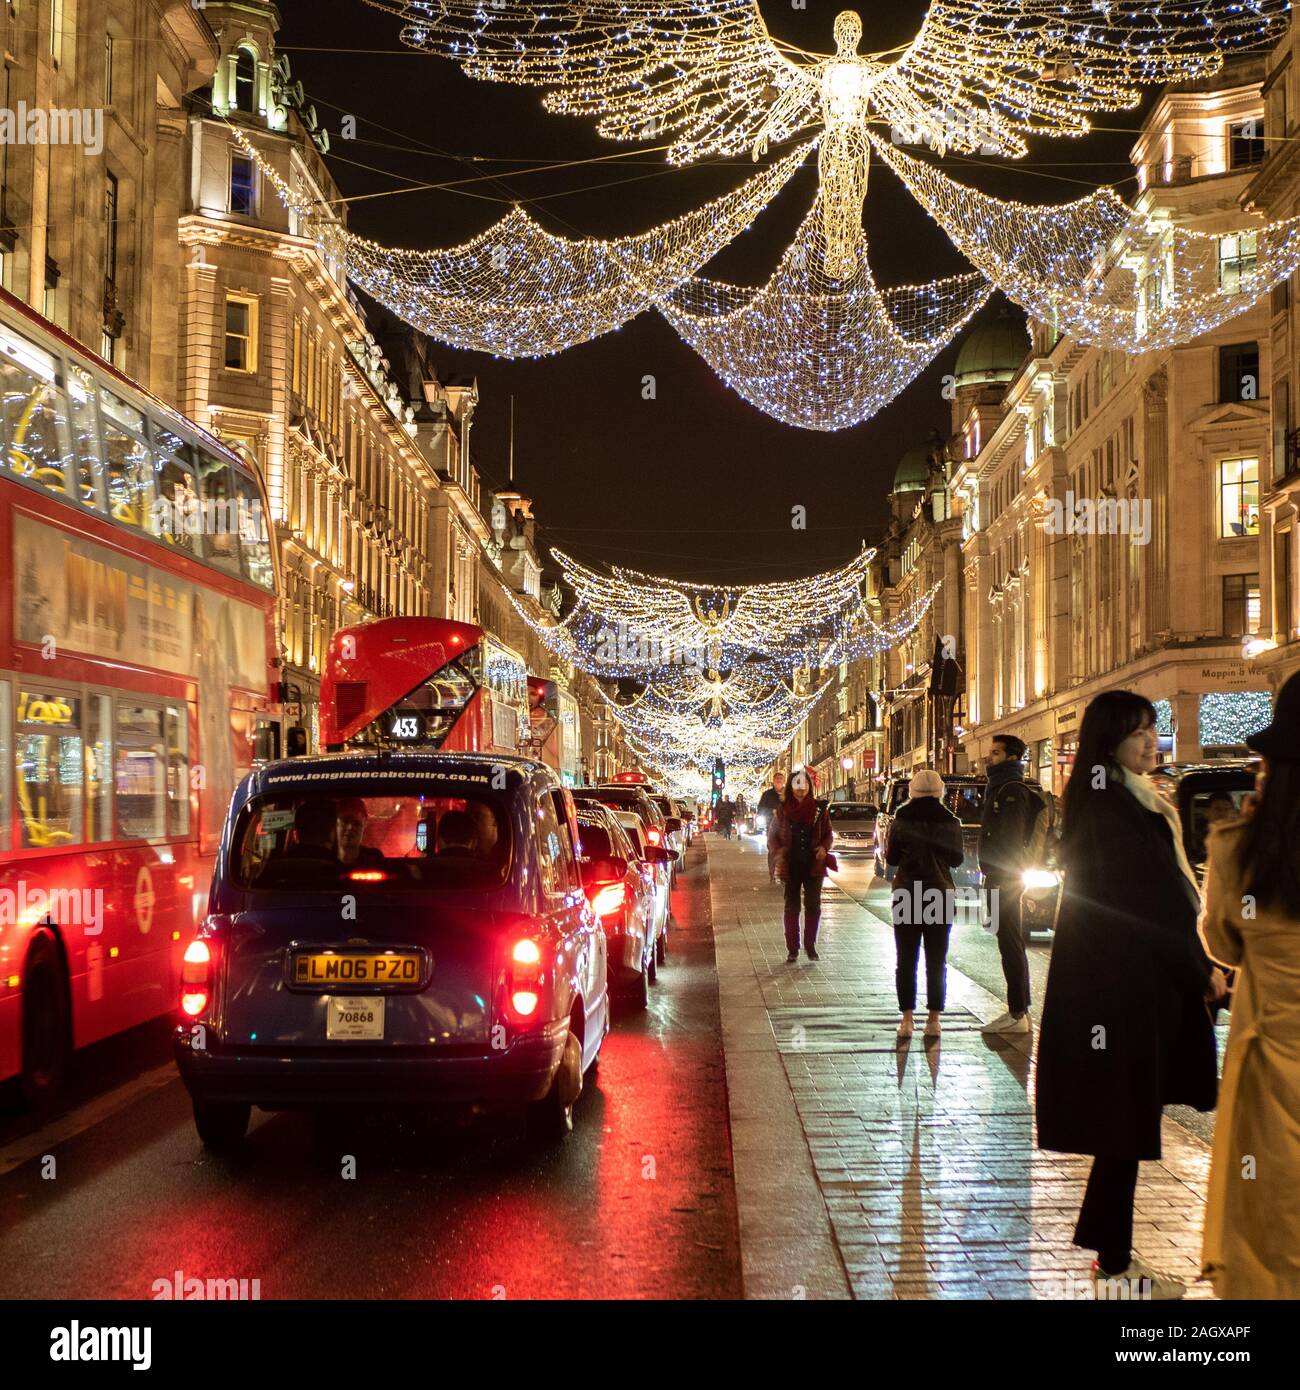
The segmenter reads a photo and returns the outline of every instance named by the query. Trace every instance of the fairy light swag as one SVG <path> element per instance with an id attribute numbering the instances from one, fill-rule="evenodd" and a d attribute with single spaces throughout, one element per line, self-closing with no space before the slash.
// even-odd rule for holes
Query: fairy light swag
<path id="1" fill-rule="evenodd" d="M 490 228 L 462 245 L 436 250 L 392 249 L 349 231 L 331 211 L 310 206 L 294 194 L 237 127 L 232 127 L 240 144 L 255 159 L 284 202 L 304 218 L 304 230 L 327 257 L 338 261 L 357 285 L 421 331 L 454 347 L 510 357 L 538 357 L 557 353 L 615 330 L 673 291 L 752 223 L 803 163 L 808 148 L 797 148 L 729 193 L 643 234 L 610 240 L 567 238 L 545 231 L 529 213 L 517 207 Z"/>
<path id="2" fill-rule="evenodd" d="M 1082 344 L 1135 354 L 1191 341 L 1250 309 L 1266 293 L 1300 269 L 1300 217 L 1271 223 L 1255 220 L 1216 234 L 1173 225 L 1158 209 L 1147 213 L 1130 206 L 1110 187 L 1061 206 L 1033 206 L 999 200 L 949 178 L 940 169 L 872 137 L 878 152 L 968 259 L 1034 317 Z"/>
<path id="3" fill-rule="evenodd" d="M 913 42 L 899 49 L 861 54 L 861 16 L 847 9 L 833 21 L 834 53 L 806 53 L 771 37 L 755 0 L 585 0 L 543 5 L 511 0 L 364 0 L 403 19 L 402 43 L 456 61 L 472 78 L 545 87 L 548 111 L 596 118 L 598 133 L 616 141 L 644 141 L 671 134 L 668 158 L 676 164 L 767 147 L 806 131 L 818 131 L 826 271 L 835 276 L 850 274 L 869 166 L 868 126 L 887 126 L 945 150 L 1023 158 L 1029 136 L 1081 136 L 1089 130 L 1088 113 L 1133 107 L 1143 86 L 1187 80 L 1217 72 L 1225 53 L 1276 41 L 1290 8 L 1284 0 L 935 0 Z"/>
<path id="4" fill-rule="evenodd" d="M 844 430 L 868 419 L 901 393 L 987 301 L 992 287 L 983 274 L 969 274 L 918 286 L 879 290 L 869 267 L 866 238 L 858 221 L 852 273 L 837 281 L 826 276 L 824 222 L 820 204 L 814 206 L 769 282 L 750 289 L 694 276 L 660 303 L 661 313 L 719 376 L 751 404 L 787 424 L 820 431 Z"/>

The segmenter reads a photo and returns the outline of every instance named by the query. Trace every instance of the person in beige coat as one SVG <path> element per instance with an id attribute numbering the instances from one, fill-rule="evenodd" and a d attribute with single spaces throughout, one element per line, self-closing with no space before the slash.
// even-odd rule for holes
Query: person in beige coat
<path id="1" fill-rule="evenodd" d="M 1283 686 L 1271 726 L 1246 741 L 1265 757 L 1260 789 L 1245 818 L 1216 827 L 1210 834 L 1201 935 L 1211 958 L 1238 970 L 1214 1136 L 1201 1270 L 1223 1299 L 1300 1299 L 1300 673 Z"/>

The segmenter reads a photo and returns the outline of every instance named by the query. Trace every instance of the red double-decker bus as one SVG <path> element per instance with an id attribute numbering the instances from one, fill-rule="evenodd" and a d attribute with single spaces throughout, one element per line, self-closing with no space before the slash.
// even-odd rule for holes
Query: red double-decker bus
<path id="1" fill-rule="evenodd" d="M 268 719 L 274 656 L 275 562 L 265 499 L 255 472 L 239 456 L 0 290 L 0 1081 L 18 1075 L 27 1098 L 37 1104 L 53 1095 L 71 1051 L 173 1009 L 184 943 L 200 920 L 222 825 L 234 785 L 253 762 L 256 738 Z"/>
<path id="2" fill-rule="evenodd" d="M 429 747 L 458 752 L 476 751 L 515 754 L 528 749 L 530 736 L 530 687 L 525 663 L 517 653 L 477 626 L 441 619 L 411 617 L 378 620 L 335 632 L 329 647 L 321 690 L 321 740 L 325 749 Z"/>

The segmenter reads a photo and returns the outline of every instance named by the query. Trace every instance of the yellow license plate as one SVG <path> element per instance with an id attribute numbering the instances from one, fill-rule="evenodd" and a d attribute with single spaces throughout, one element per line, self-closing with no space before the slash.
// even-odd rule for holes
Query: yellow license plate
<path id="1" fill-rule="evenodd" d="M 420 956 L 409 953 L 314 952 L 295 955 L 293 977 L 294 984 L 327 986 L 378 985 L 418 985 L 421 973 Z"/>

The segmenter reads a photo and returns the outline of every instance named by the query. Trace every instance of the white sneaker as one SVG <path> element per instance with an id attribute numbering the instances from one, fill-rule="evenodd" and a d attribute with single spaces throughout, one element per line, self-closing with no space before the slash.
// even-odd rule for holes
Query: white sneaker
<path id="1" fill-rule="evenodd" d="M 1002 1035 L 1011 1034 L 1029 1034 L 1031 1025 L 1028 1013 L 1022 1015 L 1018 1018 L 1008 1011 L 985 1024 L 981 1029 L 981 1033 Z"/>
<path id="2" fill-rule="evenodd" d="M 1104 1274 L 1095 1260 L 1092 1265 L 1096 1299 L 1101 1300 L 1172 1301 L 1182 1299 L 1187 1291 L 1184 1284 L 1170 1275 L 1154 1270 L 1138 1257 L 1134 1256 L 1125 1272 L 1112 1276 Z"/>

